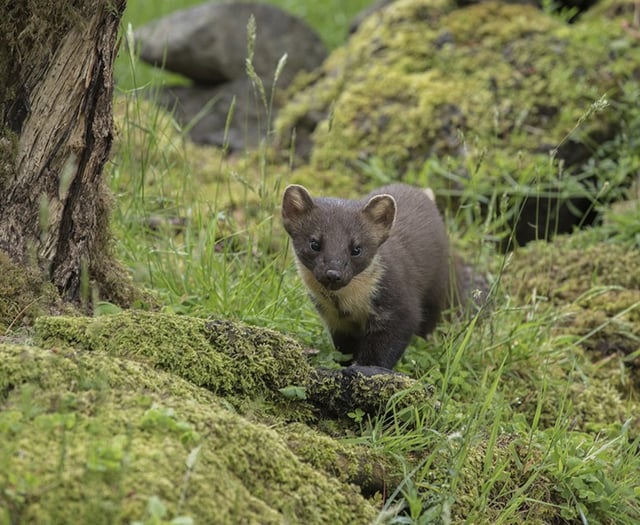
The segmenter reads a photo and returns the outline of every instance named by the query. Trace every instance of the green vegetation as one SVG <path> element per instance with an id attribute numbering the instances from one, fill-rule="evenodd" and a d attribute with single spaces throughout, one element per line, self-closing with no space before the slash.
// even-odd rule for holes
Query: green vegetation
<path id="1" fill-rule="evenodd" d="M 47 347 L 1 344 L 0 393 L 3 409 L 0 413 L 0 431 L 3 437 L 0 447 L 0 519 L 2 523 L 111 523 L 180 524 L 229 520 L 254 523 L 279 523 L 286 522 L 323 523 L 326 518 L 333 523 L 369 522 L 377 512 L 353 487 L 341 482 L 295 456 L 288 447 L 286 438 L 266 425 L 247 421 L 209 392 L 173 374 L 165 374 L 136 361 L 109 356 L 97 351 L 58 350 Z M 356 448 L 343 447 L 345 457 Z"/>
<path id="2" fill-rule="evenodd" d="M 297 275 L 277 213 L 282 188 L 294 177 L 309 177 L 309 169 L 294 171 L 292 157 L 271 154 L 268 138 L 262 150 L 231 157 L 221 150 L 193 145 L 167 114 L 142 98 L 129 82 L 164 82 L 165 76 L 145 71 L 123 51 L 117 68 L 126 75 L 115 101 L 117 142 L 106 176 L 116 196 L 113 223 L 116 250 L 138 286 L 149 290 L 149 301 L 133 312 L 100 302 L 92 319 L 64 311 L 48 290 L 39 288 L 37 276 L 25 275 L 0 258 L 0 523 L 277 523 L 452 523 L 541 524 L 545 523 L 634 524 L 640 521 L 640 331 L 640 207 L 631 190 L 617 189 L 628 201 L 612 210 L 595 198 L 593 206 L 605 215 L 598 227 L 548 243 L 536 242 L 506 255 L 495 249 L 496 221 L 479 210 L 488 205 L 517 215 L 519 210 L 498 185 L 484 197 L 474 187 L 454 196 L 462 206 L 447 210 L 447 222 L 457 247 L 491 279 L 490 303 L 476 317 L 444 321 L 430 340 L 415 340 L 396 369 L 409 377 L 379 376 L 354 382 L 355 407 L 341 409 L 330 382 L 315 382 L 314 365 L 336 366 L 331 345 Z M 400 173 L 377 157 L 314 181 L 329 193 L 351 193 L 398 177 L 422 185 L 452 171 L 453 160 L 445 155 Z M 614 114 L 624 116 L 621 133 L 607 145 L 606 161 L 591 168 L 601 189 L 639 166 L 640 152 L 632 132 L 640 124 L 640 90 L 625 85 Z M 338 43 L 355 2 L 336 3 L 330 18 L 315 18 L 314 9 L 292 1 L 333 47 Z M 173 2 L 131 2 L 126 20 L 139 24 L 178 6 Z M 490 171 L 499 152 L 494 132 L 473 139 L 473 146 L 486 153 L 471 159 L 478 169 Z M 593 98 L 552 136 L 554 146 L 590 119 L 589 108 L 603 94 L 593 90 Z M 534 176 L 557 166 L 546 154 L 526 166 Z M 539 18 L 536 24 L 566 32 L 558 19 Z M 535 194 L 542 182 L 535 176 L 519 189 Z M 339 412 L 330 416 L 317 407 L 320 400 Z M 440 84 L 426 86 L 435 94 L 446 91 Z M 319 349 L 319 355 L 306 356 L 307 347 Z M 335 124 L 347 115 L 336 108 Z M 601 38 L 584 30 L 579 38 Z"/>

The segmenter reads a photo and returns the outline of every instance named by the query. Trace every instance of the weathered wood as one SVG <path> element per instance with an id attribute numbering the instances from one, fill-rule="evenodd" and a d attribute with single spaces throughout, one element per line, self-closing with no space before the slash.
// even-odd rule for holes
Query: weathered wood
<path id="1" fill-rule="evenodd" d="M 102 171 L 109 154 L 113 138 L 112 107 L 113 84 L 112 69 L 116 53 L 117 31 L 126 0 L 91 0 L 62 2 L 21 0 L 7 3 L 0 9 L 0 47 L 5 50 L 0 56 L 0 116 L 0 200 L 0 248 L 16 262 L 25 265 L 37 264 L 50 278 L 65 299 L 76 302 L 82 298 L 82 283 L 92 281 L 103 292 L 110 287 L 108 247 L 109 194 L 103 186 Z"/>

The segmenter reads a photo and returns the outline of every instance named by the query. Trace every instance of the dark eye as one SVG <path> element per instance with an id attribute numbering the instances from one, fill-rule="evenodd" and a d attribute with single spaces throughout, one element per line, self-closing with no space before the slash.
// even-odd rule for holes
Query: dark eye
<path id="1" fill-rule="evenodd" d="M 351 249 L 351 256 L 353 257 L 357 257 L 361 255 L 362 251 L 361 247 L 360 246 L 356 246 Z"/>
<path id="2" fill-rule="evenodd" d="M 319 241 L 315 239 L 311 239 L 310 242 L 310 248 L 314 251 L 320 251 L 321 247 L 320 243 Z"/>

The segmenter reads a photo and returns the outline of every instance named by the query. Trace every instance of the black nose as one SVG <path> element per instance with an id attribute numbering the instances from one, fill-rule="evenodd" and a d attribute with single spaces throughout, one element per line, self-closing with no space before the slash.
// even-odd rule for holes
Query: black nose
<path id="1" fill-rule="evenodd" d="M 330 269 L 326 271 L 326 276 L 329 281 L 333 283 L 335 283 L 341 280 L 341 273 L 337 270 Z"/>

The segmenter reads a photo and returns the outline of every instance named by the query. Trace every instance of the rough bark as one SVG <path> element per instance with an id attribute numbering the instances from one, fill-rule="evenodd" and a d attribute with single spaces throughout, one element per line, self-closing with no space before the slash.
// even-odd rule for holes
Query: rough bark
<path id="1" fill-rule="evenodd" d="M 102 171 L 108 158 L 113 138 L 112 107 L 113 82 L 112 67 L 116 54 L 118 26 L 127 0 L 10 0 L 0 8 L 0 247 L 14 262 L 24 265 L 38 265 L 55 285 L 65 299 L 78 303 L 88 292 L 88 282 L 93 283 L 102 296 L 120 303 L 126 302 L 126 295 L 115 290 L 114 263 L 110 260 L 108 226 L 109 194 L 103 186 Z"/>

